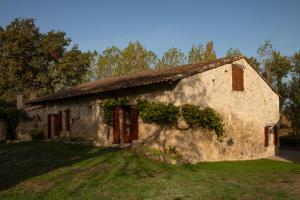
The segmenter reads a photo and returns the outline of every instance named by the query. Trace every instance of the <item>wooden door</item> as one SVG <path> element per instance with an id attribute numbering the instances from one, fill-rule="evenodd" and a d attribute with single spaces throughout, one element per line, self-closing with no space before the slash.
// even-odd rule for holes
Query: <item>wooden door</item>
<path id="1" fill-rule="evenodd" d="M 51 136 L 51 114 L 48 114 L 47 126 L 48 128 L 48 137 L 50 140 Z"/>
<path id="2" fill-rule="evenodd" d="M 131 106 L 131 130 L 132 140 L 138 140 L 138 112 L 136 107 L 135 106 Z"/>
<path id="3" fill-rule="evenodd" d="M 58 118 L 58 126 L 59 132 L 62 131 L 62 111 L 59 111 Z"/>
<path id="4" fill-rule="evenodd" d="M 65 121 L 66 130 L 69 131 L 70 131 L 70 110 L 66 110 L 65 113 L 65 118 L 66 116 Z"/>
<path id="5" fill-rule="evenodd" d="M 119 111 L 119 107 L 114 107 L 113 110 L 113 143 L 116 144 L 120 144 L 120 126 Z"/>
<path id="6" fill-rule="evenodd" d="M 269 146 L 269 127 L 268 126 L 264 128 L 264 132 L 265 140 L 264 146 L 267 147 Z"/>
<path id="7" fill-rule="evenodd" d="M 123 128 L 124 132 L 124 143 L 131 143 L 132 139 L 132 133 L 131 135 L 132 128 L 131 119 L 130 106 L 125 106 L 127 107 L 123 107 L 123 120 L 124 130 Z"/>
<path id="8" fill-rule="evenodd" d="M 59 135 L 59 115 L 57 114 L 53 114 L 54 118 L 54 136 L 58 137 Z"/>
<path id="9" fill-rule="evenodd" d="M 273 132 L 274 136 L 274 146 L 277 146 L 278 144 L 278 135 L 279 131 L 278 130 L 278 126 L 274 126 Z"/>

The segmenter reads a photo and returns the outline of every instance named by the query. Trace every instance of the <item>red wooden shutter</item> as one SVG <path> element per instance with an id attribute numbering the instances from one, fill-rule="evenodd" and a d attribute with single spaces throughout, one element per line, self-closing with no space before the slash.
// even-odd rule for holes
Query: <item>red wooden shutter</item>
<path id="1" fill-rule="evenodd" d="M 54 115 L 54 135 L 57 136 L 59 135 L 59 130 L 58 117 L 59 119 L 58 114 L 54 114 L 53 117 Z"/>
<path id="2" fill-rule="evenodd" d="M 279 130 L 278 132 L 278 126 L 274 126 L 273 130 L 274 138 L 274 145 L 277 146 L 278 144 L 278 134 Z"/>
<path id="3" fill-rule="evenodd" d="M 138 112 L 136 107 L 131 106 L 131 119 L 132 135 L 132 140 L 138 140 Z"/>
<path id="4" fill-rule="evenodd" d="M 66 110 L 65 112 L 66 116 L 66 122 L 65 120 L 66 130 L 69 131 L 70 131 L 70 110 Z"/>
<path id="5" fill-rule="evenodd" d="M 61 130 L 62 132 L 62 113 L 63 112 L 59 111 L 58 118 L 58 124 L 59 128 L 58 126 L 60 132 Z"/>
<path id="6" fill-rule="evenodd" d="M 120 128 L 119 113 L 119 107 L 114 107 L 113 110 L 113 143 L 116 144 L 120 144 Z"/>
<path id="7" fill-rule="evenodd" d="M 242 67 L 236 65 L 232 65 L 232 89 L 235 91 L 244 91 L 244 71 Z"/>
<path id="8" fill-rule="evenodd" d="M 51 138 L 51 114 L 48 114 L 48 119 L 47 123 L 48 129 L 48 138 Z"/>
<path id="9" fill-rule="evenodd" d="M 264 129 L 265 141 L 265 147 L 268 147 L 269 145 L 269 136 L 268 138 L 269 134 L 268 131 L 269 133 L 269 127 L 265 127 Z"/>

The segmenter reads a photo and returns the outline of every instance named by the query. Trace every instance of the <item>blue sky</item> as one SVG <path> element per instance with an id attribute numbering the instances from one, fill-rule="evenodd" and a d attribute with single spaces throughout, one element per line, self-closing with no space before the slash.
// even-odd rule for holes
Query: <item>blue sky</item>
<path id="1" fill-rule="evenodd" d="M 44 33 L 53 29 L 66 32 L 68 37 L 72 38 L 72 44 L 79 44 L 81 50 L 96 50 L 101 52 L 107 47 L 114 45 L 124 48 L 129 41 L 141 41 L 145 47 L 160 55 L 170 47 L 177 47 L 186 53 L 193 44 L 205 43 L 210 40 L 214 41 L 217 54 L 221 58 L 230 47 L 238 48 L 245 54 L 251 56 L 256 55 L 257 49 L 262 42 L 268 39 L 272 41 L 274 48 L 289 56 L 300 49 L 300 0 L 255 0 L 223 1 L 219 0 L 201 1 L 183 0 L 179 1 L 147 0 L 121 0 L 97 1 L 87 0 L 83 1 L 41 0 L 0 0 L 0 25 L 4 27 L 17 17 L 28 18 L 35 18 L 37 24 Z"/>

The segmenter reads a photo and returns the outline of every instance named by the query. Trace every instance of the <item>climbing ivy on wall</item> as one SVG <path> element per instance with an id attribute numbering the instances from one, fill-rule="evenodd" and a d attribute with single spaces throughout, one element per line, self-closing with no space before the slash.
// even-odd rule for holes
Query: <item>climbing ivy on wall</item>
<path id="1" fill-rule="evenodd" d="M 150 102 L 146 100 L 142 100 L 140 98 L 137 102 L 137 108 L 140 116 L 143 120 L 144 121 L 148 123 L 155 123 L 159 125 L 169 125 L 176 124 L 178 118 L 179 110 L 177 107 L 171 104 L 160 102 Z"/>
<path id="2" fill-rule="evenodd" d="M 108 125 L 112 125 L 113 119 L 113 108 L 116 106 L 124 106 L 129 105 L 129 100 L 126 98 L 108 98 L 110 99 L 105 99 L 100 105 L 102 108 L 104 112 L 104 122 L 108 124 Z"/>
<path id="3" fill-rule="evenodd" d="M 200 107 L 194 105 L 186 104 L 182 107 L 182 114 L 186 122 L 191 125 L 197 127 L 206 128 L 215 131 L 219 139 L 222 136 L 224 132 L 224 124 L 223 124 L 221 116 L 215 111 L 211 108 L 207 107 L 203 109 L 200 109 Z"/>
<path id="4" fill-rule="evenodd" d="M 166 129 L 167 126 L 175 125 L 177 123 L 179 116 L 179 108 L 170 103 L 158 102 L 150 102 L 147 100 L 141 99 L 137 99 L 137 109 L 140 116 L 144 122 L 149 123 L 154 123 Z M 224 130 L 224 125 L 221 116 L 215 111 L 211 108 L 207 107 L 202 109 L 198 106 L 188 104 L 182 105 L 182 115 L 187 123 L 191 125 L 191 126 L 205 128 L 210 130 L 214 130 L 219 139 L 223 136 Z M 118 106 L 124 106 L 129 105 L 129 100 L 126 98 L 120 98 L 118 99 L 107 99 L 102 102 L 101 106 L 104 112 L 104 120 L 106 124 L 112 125 L 113 117 L 113 107 Z"/>

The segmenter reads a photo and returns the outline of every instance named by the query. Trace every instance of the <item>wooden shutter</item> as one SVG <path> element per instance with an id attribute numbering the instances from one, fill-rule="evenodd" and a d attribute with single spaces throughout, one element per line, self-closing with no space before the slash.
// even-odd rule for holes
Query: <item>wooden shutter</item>
<path id="1" fill-rule="evenodd" d="M 242 67 L 237 65 L 232 65 L 232 89 L 235 91 L 244 91 L 244 71 Z"/>
<path id="2" fill-rule="evenodd" d="M 120 144 L 120 127 L 119 112 L 119 107 L 114 107 L 113 110 L 113 143 L 116 144 Z"/>
<path id="3" fill-rule="evenodd" d="M 59 131 L 62 131 L 62 113 L 63 112 L 59 111 L 58 118 L 58 127 Z"/>
<path id="4" fill-rule="evenodd" d="M 124 130 L 123 128 L 124 132 L 124 143 L 131 143 L 132 139 L 132 126 L 130 110 L 130 106 L 126 106 L 122 107 L 123 109 L 123 120 Z"/>
<path id="5" fill-rule="evenodd" d="M 273 128 L 274 140 L 274 145 L 277 146 L 278 144 L 278 135 L 279 131 L 278 130 L 278 126 L 274 126 Z"/>
<path id="6" fill-rule="evenodd" d="M 132 140 L 138 140 L 138 112 L 136 107 L 132 106 L 131 107 L 131 123 L 132 127 L 131 125 L 132 129 Z"/>
<path id="7" fill-rule="evenodd" d="M 47 126 L 48 128 L 48 138 L 51 138 L 51 114 L 48 114 Z"/>
<path id="8" fill-rule="evenodd" d="M 58 118 L 59 120 L 58 114 L 54 114 L 53 117 L 54 115 L 54 136 L 59 136 L 59 127 Z"/>
<path id="9" fill-rule="evenodd" d="M 269 145 L 269 136 L 268 138 L 269 134 L 268 131 L 269 133 L 269 127 L 265 127 L 264 129 L 265 141 L 265 147 L 268 147 Z"/>
<path id="10" fill-rule="evenodd" d="M 66 122 L 65 120 L 66 130 L 69 131 L 70 131 L 70 110 L 66 110 L 65 112 L 66 116 Z"/>

